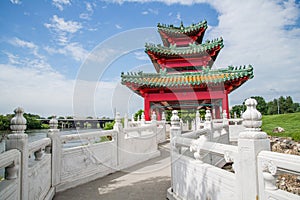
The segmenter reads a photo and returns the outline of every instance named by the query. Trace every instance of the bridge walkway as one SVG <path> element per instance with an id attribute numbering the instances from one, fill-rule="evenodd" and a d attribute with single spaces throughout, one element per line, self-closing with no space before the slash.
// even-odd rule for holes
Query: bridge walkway
<path id="1" fill-rule="evenodd" d="M 159 149 L 161 153 L 161 156 L 147 161 L 122 171 L 117 172 L 91 182 L 55 194 L 54 200 L 92 200 L 97 199 L 118 200 L 122 199 L 135 200 L 166 200 L 166 191 L 171 185 L 170 150 L 170 142 L 159 145 Z"/>

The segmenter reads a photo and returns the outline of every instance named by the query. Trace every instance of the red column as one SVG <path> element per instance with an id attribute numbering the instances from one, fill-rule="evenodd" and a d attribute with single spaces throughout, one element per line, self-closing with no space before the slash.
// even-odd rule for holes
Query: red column
<path id="1" fill-rule="evenodd" d="M 144 99 L 144 111 L 145 119 L 146 121 L 150 121 L 151 119 L 150 117 L 151 115 L 150 101 L 149 100 L 146 96 Z"/>
<path id="2" fill-rule="evenodd" d="M 222 99 L 222 113 L 224 109 L 225 111 L 226 109 L 227 114 L 227 118 L 229 118 L 229 111 L 228 96 L 228 92 L 226 91 L 224 91 L 224 97 Z"/>
<path id="3" fill-rule="evenodd" d="M 221 118 L 220 115 L 220 106 L 219 105 L 214 107 L 215 109 L 215 114 L 214 118 L 216 119 L 220 119 Z"/>

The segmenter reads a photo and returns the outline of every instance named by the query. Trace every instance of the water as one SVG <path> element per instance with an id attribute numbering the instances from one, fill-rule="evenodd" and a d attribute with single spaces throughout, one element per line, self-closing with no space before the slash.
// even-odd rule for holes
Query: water
<path id="1" fill-rule="evenodd" d="M 27 130 L 24 132 L 28 134 L 28 143 L 30 143 L 47 137 L 48 129 L 38 129 L 36 130 Z M 93 131 L 98 130 L 103 130 L 101 129 L 65 129 L 59 132 L 61 133 L 59 134 L 63 135 L 76 134 L 80 133 L 84 133 Z M 68 148 L 81 145 L 85 143 L 87 141 L 71 141 L 66 144 L 63 145 L 64 148 Z M 5 140 L 2 140 L 0 143 L 0 153 L 4 152 L 5 148 Z M 1 131 L 0 134 L 0 139 L 2 134 L 7 134 L 12 133 L 9 131 Z"/>

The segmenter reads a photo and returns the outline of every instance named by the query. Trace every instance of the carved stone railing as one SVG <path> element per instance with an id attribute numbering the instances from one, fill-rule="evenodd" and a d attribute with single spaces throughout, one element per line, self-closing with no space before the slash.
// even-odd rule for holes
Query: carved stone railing
<path id="1" fill-rule="evenodd" d="M 139 126 L 140 127 L 124 128 L 123 130 L 127 137 L 138 137 L 145 136 L 145 134 L 141 134 L 147 132 L 148 132 L 146 135 L 149 135 L 149 132 L 150 130 L 150 134 L 156 134 L 156 127 L 157 129 L 156 125 L 150 124 L 149 125 Z M 137 133 L 137 135 L 135 134 L 133 133 Z"/>
<path id="2" fill-rule="evenodd" d="M 262 199 L 280 199 L 285 200 L 296 199 L 300 199 L 299 195 L 300 195 L 298 188 L 295 188 L 295 191 L 289 191 L 291 192 L 284 191 L 279 189 L 276 185 L 277 176 L 281 174 L 292 174 L 300 177 L 300 161 L 299 156 L 267 151 L 261 151 L 258 155 L 258 166 L 259 188 L 261 189 L 259 194 Z"/>
<path id="3" fill-rule="evenodd" d="M 299 196 L 279 190 L 275 185 L 277 172 L 281 171 L 291 173 L 300 174 L 300 162 L 299 156 L 281 154 L 270 152 L 270 143 L 266 133 L 261 131 L 262 117 L 256 108 L 257 102 L 253 99 L 247 99 L 245 103 L 248 109 L 242 114 L 244 130 L 239 133 L 238 146 L 217 143 L 203 131 L 197 140 L 197 134 L 182 134 L 179 123 L 179 119 L 176 112 L 172 115 L 171 140 L 171 160 L 172 188 L 168 189 L 168 199 L 241 199 L 245 200 L 260 199 L 264 200 L 271 199 L 283 199 L 290 200 L 299 198 Z M 214 155 L 222 156 L 227 163 L 232 163 L 234 174 L 215 167 L 208 161 L 213 160 Z M 205 122 L 205 126 L 208 130 L 208 132 L 213 130 L 213 123 L 208 115 Z M 227 125 L 226 120 L 223 116 L 223 130 Z M 186 152 L 191 150 L 191 154 Z"/>
<path id="4" fill-rule="evenodd" d="M 13 150 L 10 150 L 0 154 L 0 169 L 5 168 L 6 173 L 4 179 L 5 180 L 0 181 L 0 198 L 3 199 L 9 199 L 13 200 L 16 199 L 20 199 L 20 166 L 21 152 L 15 149 L 11 149 Z"/>
<path id="5" fill-rule="evenodd" d="M 33 154 L 34 154 L 36 162 L 42 159 L 44 152 L 50 153 L 50 149 L 49 149 L 51 145 L 51 139 L 47 138 L 45 138 L 43 139 L 29 143 L 28 148 L 28 154 L 29 156 Z"/>
<path id="6" fill-rule="evenodd" d="M 112 130 L 106 130 L 104 131 L 95 131 L 79 134 L 64 135 L 60 136 L 61 143 L 66 143 L 71 141 L 86 140 L 91 141 L 95 141 L 99 140 L 100 137 L 107 136 L 111 136 L 113 138 L 117 133 L 116 131 Z"/>

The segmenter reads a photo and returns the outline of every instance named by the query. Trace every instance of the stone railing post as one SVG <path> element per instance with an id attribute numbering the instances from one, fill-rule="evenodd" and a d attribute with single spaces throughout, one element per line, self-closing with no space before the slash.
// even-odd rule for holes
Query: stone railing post
<path id="1" fill-rule="evenodd" d="M 256 108 L 257 103 L 255 99 L 247 99 L 245 103 L 248 109 L 242 115 L 243 120 L 243 124 L 245 127 L 245 131 L 239 134 L 238 143 L 238 158 L 236 163 L 235 161 L 235 169 L 237 179 L 238 199 L 249 200 L 258 199 L 259 191 L 257 169 L 257 156 L 260 151 L 265 150 L 270 150 L 270 142 L 268 138 L 266 133 L 261 131 L 262 120 L 261 122 L 262 115 Z"/>
<path id="2" fill-rule="evenodd" d="M 6 141 L 6 149 L 9 150 L 14 149 L 18 149 L 21 153 L 20 172 L 21 170 L 20 179 L 21 183 L 20 184 L 21 190 L 16 192 L 20 192 L 20 194 L 21 200 L 28 200 L 28 192 L 29 194 L 28 187 L 28 156 L 29 158 L 28 149 L 28 136 L 25 132 L 26 126 L 26 122 L 27 122 L 23 115 L 25 111 L 21 108 L 19 107 L 14 110 L 15 116 L 11 119 L 11 123 L 10 128 L 13 134 L 9 134 Z"/>
<path id="3" fill-rule="evenodd" d="M 212 133 L 213 135 L 213 125 L 212 118 L 210 110 L 206 110 L 205 118 L 204 127 L 206 129 L 208 129 L 208 135 L 206 136 L 208 141 L 211 141 L 213 136 Z"/>
<path id="4" fill-rule="evenodd" d="M 199 130 L 200 128 L 200 124 L 201 120 L 200 119 L 200 114 L 198 109 L 196 112 L 196 115 L 195 124 L 196 122 L 195 126 L 196 124 L 195 130 Z"/>
<path id="5" fill-rule="evenodd" d="M 227 132 L 229 136 L 229 121 L 227 117 L 227 113 L 226 110 L 223 110 L 222 116 L 223 122 L 223 128 L 221 134 L 226 134 Z"/>
<path id="6" fill-rule="evenodd" d="M 116 140 L 116 148 L 117 156 L 116 161 L 118 162 L 116 162 L 118 167 L 119 167 L 120 161 L 120 153 L 121 155 L 120 151 L 124 150 L 122 148 L 123 143 L 122 142 L 125 136 L 123 133 L 123 127 L 121 121 L 120 113 L 118 112 L 116 112 L 115 121 L 115 125 L 114 123 L 113 130 L 115 130 L 117 132 L 115 136 L 114 135 L 114 140 Z"/>
<path id="7" fill-rule="evenodd" d="M 165 112 L 162 112 L 162 116 L 161 121 L 166 121 L 166 119 Z"/>
<path id="8" fill-rule="evenodd" d="M 141 117 L 141 126 L 145 125 L 145 117 L 144 112 L 142 112 Z"/>
<path id="9" fill-rule="evenodd" d="M 124 120 L 124 128 L 127 128 L 128 126 L 128 117 L 127 113 L 125 113 Z"/>
<path id="10" fill-rule="evenodd" d="M 181 134 L 181 132 L 180 119 L 178 115 L 178 111 L 177 110 L 173 110 L 172 113 L 171 121 L 170 134 L 172 140 L 175 136 L 180 136 Z"/>
<path id="11" fill-rule="evenodd" d="M 52 116 L 54 117 L 49 121 L 50 128 L 47 134 L 47 137 L 51 139 L 51 150 L 52 174 L 52 186 L 55 187 L 61 182 L 62 158 L 62 144 L 60 136 L 60 131 L 58 128 L 58 121 L 56 118 L 56 116 Z"/>
<path id="12" fill-rule="evenodd" d="M 134 117 L 134 113 L 133 115 L 132 113 L 131 122 L 134 122 L 135 121 Z"/>

